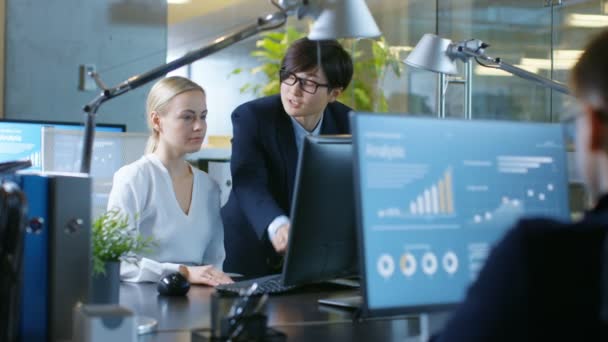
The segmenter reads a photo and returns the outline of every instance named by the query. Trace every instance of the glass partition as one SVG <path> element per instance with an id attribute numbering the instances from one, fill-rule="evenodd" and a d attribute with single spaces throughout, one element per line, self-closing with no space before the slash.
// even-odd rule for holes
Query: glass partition
<path id="1" fill-rule="evenodd" d="M 385 42 L 398 59 L 404 59 L 425 33 L 432 33 L 456 41 L 475 38 L 490 44 L 484 53 L 542 76 L 567 84 L 569 68 L 574 64 L 589 38 L 608 26 L 608 2 L 604 0 L 419 0 L 366 0 L 384 36 Z M 232 135 L 230 114 L 236 106 L 259 95 L 243 90 L 248 87 L 265 86 L 270 82 L 263 73 L 255 72 L 262 64 L 252 53 L 261 37 L 257 36 L 246 40 L 175 72 L 190 77 L 205 87 L 208 94 L 209 120 L 208 135 Z M 535 121 L 559 121 L 560 117 L 578 111 L 574 99 L 504 72 L 476 64 L 472 73 L 472 118 Z M 178 57 L 242 26 L 254 23 L 256 18 L 277 11 L 267 0 L 225 0 L 220 2 L 204 0 L 168 0 L 168 61 Z M 386 100 L 386 111 L 431 116 L 437 115 L 438 75 L 404 65 L 401 74 L 397 76 L 389 67 L 385 70 L 375 91 L 381 92 Z M 463 65 L 459 63 L 460 75 L 450 79 L 445 96 L 447 117 L 463 117 L 464 87 L 462 83 Z M 306 32 L 307 22 L 290 19 L 288 25 Z M 354 49 L 369 50 L 370 43 L 356 43 Z M 355 80 L 367 77 L 357 72 Z M 274 31 L 286 32 L 284 27 Z M 576 203 L 571 206 L 576 210 Z"/>
<path id="2" fill-rule="evenodd" d="M 475 38 L 490 44 L 484 51 L 489 56 L 502 58 L 507 63 L 519 66 L 545 77 L 551 76 L 549 70 L 538 67 L 526 61 L 546 59 L 551 49 L 551 7 L 546 7 L 539 1 L 510 1 L 469 0 L 465 1 L 441 1 L 438 11 L 441 18 L 438 27 L 439 35 L 457 41 Z M 550 95 L 551 91 L 497 69 L 488 68 L 473 62 L 472 93 L 472 118 L 490 118 L 541 121 L 545 121 L 550 113 Z M 457 93 L 446 98 L 447 114 L 451 116 L 462 116 L 463 86 L 448 88 L 448 92 Z"/>
<path id="3" fill-rule="evenodd" d="M 561 82 L 567 82 L 568 72 L 589 37 L 608 25 L 605 0 L 532 0 L 458 0 L 413 0 L 367 0 L 368 4 L 391 50 L 401 59 L 405 58 L 424 33 L 435 33 L 442 37 L 457 41 L 473 38 L 481 39 L 491 45 L 485 51 L 488 56 L 501 58 L 508 63 Z M 576 110 L 570 98 L 499 70 L 474 65 L 472 81 L 472 119 L 497 119 L 539 121 L 555 121 L 566 112 Z M 239 104 L 255 97 L 253 93 L 241 91 L 245 85 L 263 85 L 269 81 L 260 73 L 251 73 L 260 63 L 251 53 L 260 37 L 252 37 L 176 72 L 189 76 L 203 85 L 209 92 L 210 121 L 209 133 L 231 134 L 229 114 Z M 243 25 L 253 23 L 256 18 L 277 10 L 268 2 L 257 0 L 230 0 L 219 3 L 202 0 L 180 1 L 170 0 L 169 4 L 168 59 L 173 59 Z M 378 87 L 387 99 L 387 111 L 436 116 L 437 88 L 437 74 L 404 66 L 400 76 L 387 69 Z M 455 76 L 449 84 L 445 94 L 448 117 L 461 117 L 463 113 L 463 85 Z M 292 19 L 288 25 L 297 26 L 305 32 L 307 23 Z M 462 75 L 462 63 L 458 63 Z"/>

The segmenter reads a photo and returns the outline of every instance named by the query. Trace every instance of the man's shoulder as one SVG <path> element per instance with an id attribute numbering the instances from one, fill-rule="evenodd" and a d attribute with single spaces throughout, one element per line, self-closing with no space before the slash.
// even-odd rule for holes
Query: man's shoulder
<path id="1" fill-rule="evenodd" d="M 516 240 L 519 240 L 527 245 L 534 246 L 543 246 L 548 249 L 551 246 L 561 246 L 565 244 L 579 245 L 580 244 L 584 245 L 601 238 L 605 234 L 608 223 L 604 218 L 592 217 L 588 217 L 578 222 L 569 222 L 546 218 L 536 218 L 522 219 L 509 234 Z"/>
<path id="2" fill-rule="evenodd" d="M 352 109 L 344 104 L 337 101 L 335 101 L 328 104 L 325 111 L 324 126 L 322 134 L 350 134 L 350 130 L 349 115 Z"/>
<path id="3" fill-rule="evenodd" d="M 538 231 L 542 231 L 544 232 L 558 229 L 562 229 L 573 225 L 573 223 L 552 218 L 546 217 L 531 217 L 527 218 L 524 218 L 519 221 L 516 227 L 522 230 L 529 230 L 535 227 Z"/>
<path id="4" fill-rule="evenodd" d="M 348 115 L 352 110 L 350 107 L 338 101 L 336 101 L 328 103 L 327 107 L 333 115 L 340 117 L 347 117 Z"/>
<path id="5" fill-rule="evenodd" d="M 590 214 L 581 220 L 573 222 L 566 219 L 559 219 L 542 217 L 521 219 L 518 224 L 517 228 L 524 230 L 529 234 L 537 234 L 541 235 L 545 233 L 549 233 L 553 231 L 558 232 L 579 232 L 598 231 L 605 230 L 605 227 L 608 227 L 608 215 L 600 215 Z"/>
<path id="6" fill-rule="evenodd" d="M 246 102 L 236 107 L 234 111 L 235 114 L 245 114 L 249 113 L 253 115 L 269 115 L 282 110 L 282 105 L 280 95 L 277 94 L 256 99 Z"/>

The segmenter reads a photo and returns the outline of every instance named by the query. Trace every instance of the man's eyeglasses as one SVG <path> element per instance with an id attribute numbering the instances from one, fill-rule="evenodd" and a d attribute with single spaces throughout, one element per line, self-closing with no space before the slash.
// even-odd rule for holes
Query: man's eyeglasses
<path id="1" fill-rule="evenodd" d="M 293 73 L 285 70 L 281 70 L 279 74 L 280 74 L 280 81 L 284 84 L 292 86 L 298 83 L 301 90 L 314 95 L 319 87 L 329 87 L 329 84 L 321 84 L 311 80 L 305 78 L 301 78 L 297 76 Z"/>

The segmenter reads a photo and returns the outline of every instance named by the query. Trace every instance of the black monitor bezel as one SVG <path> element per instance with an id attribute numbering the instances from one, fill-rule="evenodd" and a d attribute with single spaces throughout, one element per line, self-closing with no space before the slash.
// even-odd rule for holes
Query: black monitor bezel
<path id="1" fill-rule="evenodd" d="M 344 144 L 351 145 L 351 135 L 321 135 L 319 136 L 306 136 L 303 142 L 299 156 L 294 185 L 294 189 L 290 216 L 293 219 L 290 236 L 281 275 L 281 280 L 284 285 L 301 285 L 325 281 L 341 277 L 353 276 L 358 274 L 358 270 L 340 268 L 334 272 L 327 272 L 321 277 L 314 279 L 310 279 L 300 274 L 301 272 L 294 266 L 290 267 L 292 258 L 305 258 L 312 261 L 315 258 L 309 255 L 295 254 L 294 250 L 302 251 L 302 248 L 293 247 L 302 242 L 292 237 L 300 232 L 294 230 L 299 228 L 296 220 L 295 213 L 299 206 L 298 199 L 299 187 L 310 186 L 303 183 L 303 179 L 304 161 L 312 147 L 319 147 L 311 145 L 330 144 Z M 353 219 L 352 233 L 351 236 L 353 241 L 352 252 L 357 255 L 356 249 L 358 245 L 357 240 L 356 223 Z M 325 241 L 326 237 L 322 234 L 313 234 L 308 236 L 317 237 Z M 354 196 L 352 196 L 352 210 L 354 215 Z M 354 266 L 359 266 L 358 260 L 355 260 Z M 313 261 L 309 266 L 316 267 Z"/>

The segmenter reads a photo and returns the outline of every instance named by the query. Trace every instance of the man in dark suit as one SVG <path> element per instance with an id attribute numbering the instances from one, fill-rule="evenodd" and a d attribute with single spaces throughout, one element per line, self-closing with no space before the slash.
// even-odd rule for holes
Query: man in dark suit
<path id="1" fill-rule="evenodd" d="M 280 79 L 281 83 L 280 94 L 251 101 L 236 108 L 232 114 L 233 131 L 231 169 L 233 186 L 228 202 L 222 209 L 225 237 L 226 259 L 224 263 L 224 270 L 251 276 L 257 276 L 278 273 L 289 236 L 290 222 L 288 217 L 292 198 L 299 149 L 305 135 L 332 134 L 349 134 L 348 116 L 349 108 L 335 100 L 345 90 L 352 78 L 353 66 L 351 57 L 336 40 L 314 42 L 304 38 L 292 43 L 281 63 Z"/>
<path id="2" fill-rule="evenodd" d="M 459 306 L 441 334 L 433 339 L 439 341 L 608 341 L 608 196 L 608 31 L 604 31 L 590 43 L 571 73 L 571 85 L 582 106 L 583 112 L 576 116 L 576 147 L 577 163 L 596 207 L 579 222 L 569 224 L 540 219 L 523 220 L 500 242 L 492 252 L 478 278 L 468 291 L 465 301 Z"/>

